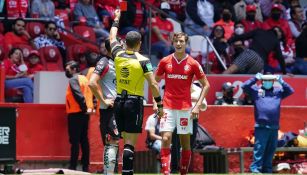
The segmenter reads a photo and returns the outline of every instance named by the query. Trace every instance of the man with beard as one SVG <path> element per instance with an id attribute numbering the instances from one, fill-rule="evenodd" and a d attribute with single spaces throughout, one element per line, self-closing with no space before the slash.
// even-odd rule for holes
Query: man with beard
<path id="1" fill-rule="evenodd" d="M 33 47 L 32 39 L 28 32 L 25 29 L 26 24 L 24 20 L 22 18 L 18 18 L 13 22 L 12 26 L 12 30 L 11 32 L 7 32 L 4 36 L 4 43 L 5 41 L 4 47 L 5 45 L 8 52 L 14 45 L 23 44 L 28 45 L 32 45 Z"/>
<path id="2" fill-rule="evenodd" d="M 93 109 L 92 95 L 88 86 L 88 81 L 86 77 L 80 74 L 79 64 L 74 61 L 70 61 L 66 63 L 65 72 L 66 77 L 69 78 L 69 84 L 67 88 L 66 95 L 66 111 L 68 115 L 68 127 L 69 141 L 71 145 L 70 153 L 71 151 L 69 169 L 76 170 L 79 152 L 79 143 L 81 146 L 82 156 L 81 161 L 82 165 L 82 169 L 84 172 L 88 172 L 89 164 L 89 149 L 88 132 L 89 114 Z"/>

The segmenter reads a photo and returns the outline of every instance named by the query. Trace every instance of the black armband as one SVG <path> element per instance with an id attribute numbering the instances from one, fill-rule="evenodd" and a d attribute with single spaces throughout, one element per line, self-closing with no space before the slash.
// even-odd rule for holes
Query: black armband
<path id="1" fill-rule="evenodd" d="M 112 27 L 120 28 L 119 27 L 119 22 L 118 21 L 114 21 L 112 25 Z"/>
<path id="2" fill-rule="evenodd" d="M 163 108 L 163 104 L 157 104 L 158 109 L 159 108 Z"/>
<path id="3" fill-rule="evenodd" d="M 154 97 L 155 101 L 158 103 L 162 101 L 161 96 L 157 96 L 159 97 Z"/>

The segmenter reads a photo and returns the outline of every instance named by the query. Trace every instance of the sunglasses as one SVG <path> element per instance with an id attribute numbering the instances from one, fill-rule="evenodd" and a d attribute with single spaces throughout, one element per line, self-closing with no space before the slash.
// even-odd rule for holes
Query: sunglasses
<path id="1" fill-rule="evenodd" d="M 49 27 L 48 30 L 53 31 L 51 30 L 55 31 L 56 29 L 57 28 Z"/>

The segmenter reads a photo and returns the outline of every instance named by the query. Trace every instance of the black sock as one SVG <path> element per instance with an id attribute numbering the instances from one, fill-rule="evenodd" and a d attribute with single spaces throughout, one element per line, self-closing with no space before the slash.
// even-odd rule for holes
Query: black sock
<path id="1" fill-rule="evenodd" d="M 122 175 L 132 175 L 133 173 L 133 169 L 134 153 L 134 147 L 132 145 L 126 144 L 124 145 L 123 158 L 123 162 Z"/>

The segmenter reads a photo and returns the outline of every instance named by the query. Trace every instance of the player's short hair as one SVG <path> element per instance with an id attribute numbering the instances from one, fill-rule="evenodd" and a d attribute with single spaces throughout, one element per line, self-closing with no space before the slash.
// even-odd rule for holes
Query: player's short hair
<path id="1" fill-rule="evenodd" d="M 172 41 L 173 40 L 174 43 L 174 40 L 180 37 L 184 36 L 185 37 L 185 41 L 188 42 L 189 38 L 187 34 L 183 32 L 178 32 L 174 33 L 173 37 Z"/>
<path id="2" fill-rule="evenodd" d="M 76 69 L 76 72 L 80 72 L 80 70 L 79 63 L 73 60 L 68 62 L 64 65 L 66 66 L 70 66 L 71 69 Z"/>
<path id="3" fill-rule="evenodd" d="M 131 31 L 127 33 L 126 36 L 126 43 L 127 47 L 131 48 L 135 48 L 139 43 L 141 40 L 141 34 L 139 32 L 135 31 Z"/>

